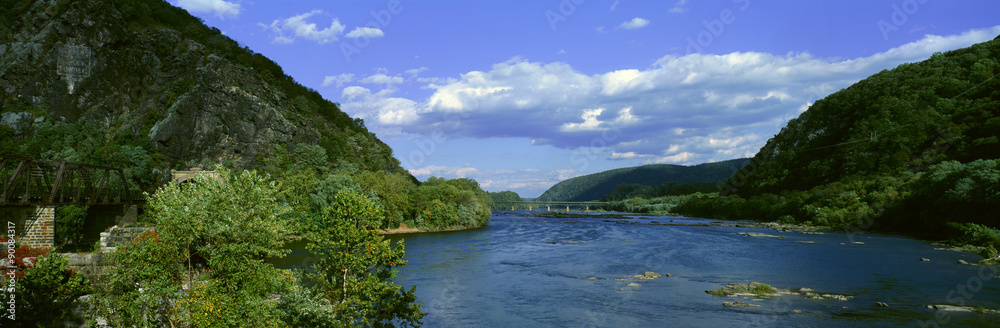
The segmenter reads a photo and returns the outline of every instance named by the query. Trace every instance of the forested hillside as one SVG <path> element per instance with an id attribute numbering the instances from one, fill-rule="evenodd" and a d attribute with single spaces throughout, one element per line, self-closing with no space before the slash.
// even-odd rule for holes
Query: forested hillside
<path id="1" fill-rule="evenodd" d="M 803 222 L 840 227 L 854 231 L 876 229 L 910 232 L 936 238 L 961 237 L 960 233 L 981 224 L 996 228 L 1000 225 L 994 210 L 1000 205 L 1000 173 L 997 166 L 1000 153 L 1000 50 L 999 37 L 991 41 L 944 53 L 936 53 L 924 62 L 905 64 L 876 74 L 818 101 L 784 128 L 759 151 L 750 164 L 731 177 L 721 197 L 695 199 L 675 210 L 683 214 L 716 217 Z"/>
<path id="2" fill-rule="evenodd" d="M 389 147 L 366 128 L 362 120 L 349 117 L 335 104 L 286 75 L 279 65 L 206 25 L 186 11 L 161 0 L 77 0 L 42 1 L 16 0 L 0 5 L 0 88 L 6 92 L 0 100 L 0 154 L 20 155 L 40 160 L 66 161 L 123 168 L 130 183 L 151 194 L 166 182 L 168 169 L 185 169 L 195 166 L 258 170 L 280 185 L 282 200 L 294 209 L 288 214 L 303 224 L 320 215 L 339 190 L 353 191 L 377 200 L 387 215 L 375 225 L 384 228 L 407 222 L 422 228 L 481 226 L 489 221 L 489 198 L 475 181 L 467 179 L 446 180 L 434 178 L 422 184 L 402 168 Z"/>
<path id="3" fill-rule="evenodd" d="M 211 163 L 231 163 L 237 167 L 255 167 L 277 144 L 292 149 L 298 144 L 320 145 L 333 163 L 350 164 L 366 170 L 384 170 L 409 175 L 392 155 L 392 150 L 366 129 L 362 120 L 353 119 L 315 91 L 299 84 L 274 62 L 202 23 L 199 19 L 163 0 L 122 0 L 48 1 L 14 0 L 0 5 L 0 86 L 5 92 L 0 104 L 4 124 L 0 125 L 0 153 L 17 154 L 43 159 L 61 160 L 122 167 L 141 166 L 181 169 Z"/>
<path id="4" fill-rule="evenodd" d="M 657 164 L 615 169 L 573 178 L 561 181 L 544 192 L 537 200 L 542 201 L 589 201 L 601 199 L 616 189 L 619 185 L 628 184 L 655 187 L 672 183 L 712 183 L 726 180 L 741 168 L 748 164 L 750 159 L 736 159 L 726 161 L 689 166 L 662 164 Z"/>

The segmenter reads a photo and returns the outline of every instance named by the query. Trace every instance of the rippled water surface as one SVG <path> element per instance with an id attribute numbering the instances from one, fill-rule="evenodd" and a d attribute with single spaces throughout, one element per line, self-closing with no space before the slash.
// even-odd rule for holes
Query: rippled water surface
<path id="1" fill-rule="evenodd" d="M 873 234 L 857 234 L 851 239 L 844 233 L 813 235 L 752 228 L 649 225 L 653 222 L 705 223 L 711 220 L 673 217 L 637 216 L 621 219 L 585 217 L 549 218 L 528 216 L 523 212 L 495 212 L 490 226 L 477 230 L 396 236 L 392 239 L 405 239 L 407 265 L 401 268 L 396 283 L 405 287 L 416 285 L 426 327 L 717 327 L 754 326 L 843 327 L 1000 326 L 1000 315 L 947 312 L 926 309 L 927 304 L 958 304 L 995 309 L 1000 308 L 1000 279 L 992 268 L 957 264 L 959 258 L 974 263 L 979 257 L 975 254 L 937 250 L 929 243 L 904 237 Z M 811 288 L 818 292 L 854 296 L 849 301 L 809 299 L 794 295 L 765 299 L 721 297 L 704 293 L 732 282 L 747 283 L 754 280 L 784 289 Z M 638 282 L 633 276 L 650 271 L 672 276 Z M 722 302 L 741 301 L 761 305 L 753 308 L 728 308 Z M 760 232 L 780 236 L 776 238 L 744 236 L 737 232 Z M 890 307 L 878 307 L 875 302 L 886 302 Z M 634 281 L 642 286 L 625 286 Z"/>

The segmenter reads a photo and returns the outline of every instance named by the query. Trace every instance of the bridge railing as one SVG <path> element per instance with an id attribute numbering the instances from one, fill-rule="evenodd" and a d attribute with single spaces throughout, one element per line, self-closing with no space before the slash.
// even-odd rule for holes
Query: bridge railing
<path id="1" fill-rule="evenodd" d="M 599 208 L 603 205 L 608 204 L 608 202 L 593 201 L 583 202 L 555 201 L 501 201 L 499 202 L 494 202 L 493 209 L 533 209 L 568 208 L 584 209 Z"/>
<path id="2" fill-rule="evenodd" d="M 118 168 L 80 164 L 63 161 L 56 162 L 36 160 L 24 157 L 0 154 L 0 182 L 3 188 L 0 197 L 0 206 L 77 204 L 84 205 L 100 205 L 130 204 L 143 201 L 142 195 L 136 190 L 130 189 L 123 171 Z"/>

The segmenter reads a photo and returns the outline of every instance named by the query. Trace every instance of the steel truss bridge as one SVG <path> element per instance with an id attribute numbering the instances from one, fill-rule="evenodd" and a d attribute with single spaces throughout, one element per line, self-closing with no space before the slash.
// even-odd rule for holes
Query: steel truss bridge
<path id="1" fill-rule="evenodd" d="M 130 188 L 122 169 L 110 167 L 89 165 L 62 161 L 57 162 L 36 160 L 24 157 L 0 154 L 0 182 L 3 188 L 0 197 L 0 206 L 80 205 L 110 205 L 133 204 L 144 202 L 143 194 Z"/>

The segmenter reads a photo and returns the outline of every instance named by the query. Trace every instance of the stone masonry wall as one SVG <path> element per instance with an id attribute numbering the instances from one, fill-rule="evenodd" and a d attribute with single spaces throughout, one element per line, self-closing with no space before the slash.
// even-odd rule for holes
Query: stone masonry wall
<path id="1" fill-rule="evenodd" d="M 30 247 L 39 248 L 50 248 L 54 247 L 55 206 L 38 206 L 25 220 L 24 232 L 22 238 Z"/>

